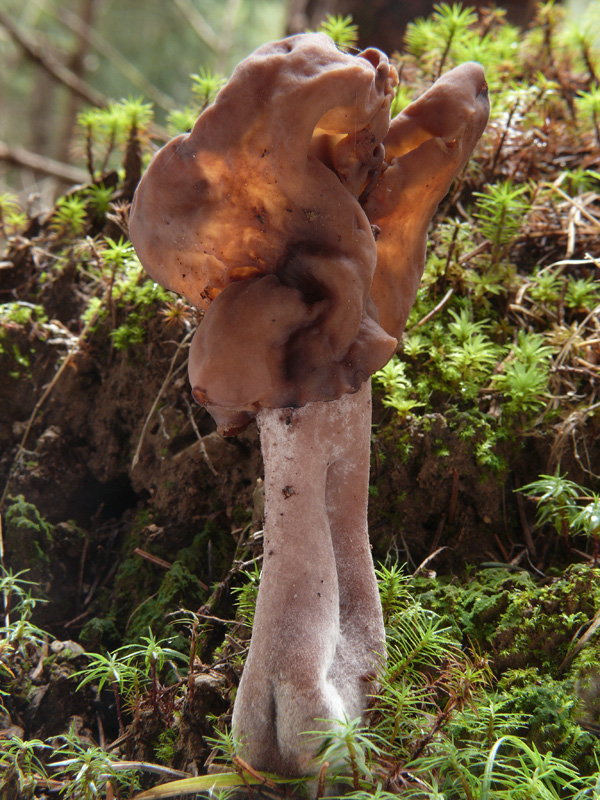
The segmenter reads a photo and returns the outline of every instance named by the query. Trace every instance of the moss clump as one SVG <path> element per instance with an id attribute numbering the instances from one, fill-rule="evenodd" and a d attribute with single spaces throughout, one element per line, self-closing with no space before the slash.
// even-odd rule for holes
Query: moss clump
<path id="1" fill-rule="evenodd" d="M 110 618 L 93 617 L 85 625 L 81 631 L 79 638 L 81 644 L 85 646 L 87 650 L 96 652 L 109 651 L 117 648 L 121 643 L 121 638 L 114 620 Z"/>
<path id="2" fill-rule="evenodd" d="M 26 501 L 22 494 L 9 499 L 5 517 L 5 529 L 4 538 L 9 562 L 14 570 L 31 569 L 31 577 L 35 580 L 42 579 L 49 566 L 54 545 L 53 532 L 53 526 L 42 516 L 34 505 Z"/>
<path id="3" fill-rule="evenodd" d="M 584 705 L 575 691 L 575 678 L 573 672 L 562 679 L 555 679 L 533 667 L 507 671 L 497 684 L 504 702 L 503 711 L 521 715 L 526 724 L 519 732 L 536 745 L 541 752 L 551 751 L 556 755 L 575 763 L 583 773 L 595 770 L 594 755 L 600 755 L 600 743 L 595 736 L 581 725 L 585 712 Z"/>
<path id="4" fill-rule="evenodd" d="M 444 616 L 461 635 L 465 642 L 475 643 L 492 656 L 495 671 L 499 674 L 507 670 L 533 666 L 544 669 L 553 676 L 559 676 L 573 640 L 580 628 L 588 623 L 600 609 L 600 570 L 584 564 L 570 566 L 560 577 L 544 579 L 540 584 L 527 572 L 498 567 L 486 568 L 475 573 L 465 582 L 460 584 L 452 579 L 441 579 L 433 583 L 416 578 L 415 586 L 424 604 Z M 600 645 L 596 645 L 600 656 Z"/>
<path id="5" fill-rule="evenodd" d="M 600 570 L 586 564 L 572 565 L 559 576 L 536 581 L 529 573 L 496 567 L 479 570 L 460 583 L 452 579 L 413 579 L 413 588 L 423 606 L 439 614 L 452 629 L 457 640 L 481 653 L 489 660 L 493 676 L 494 702 L 503 714 L 521 721 L 515 731 L 543 753 L 550 752 L 576 765 L 583 775 L 593 772 L 600 753 L 600 742 L 594 734 L 600 721 L 600 683 L 597 666 L 600 661 L 600 638 L 590 626 L 600 613 Z M 584 637 L 589 627 L 591 636 Z"/>
<path id="6" fill-rule="evenodd" d="M 213 575 L 219 577 L 226 573 L 233 555 L 234 540 L 210 520 L 203 529 L 195 535 L 190 545 L 182 548 L 169 557 L 170 567 L 156 565 L 133 552 L 137 547 L 164 560 L 166 555 L 162 547 L 143 538 L 140 523 L 136 525 L 126 544 L 133 554 L 123 560 L 116 575 L 109 616 L 126 641 L 132 642 L 151 629 L 159 636 L 171 636 L 170 617 L 178 608 L 195 609 L 206 600 L 207 586 Z M 147 517 L 142 516 L 138 522 L 147 523 Z"/>
<path id="7" fill-rule="evenodd" d="M 220 576 L 228 570 L 233 554 L 232 546 L 235 542 L 222 529 L 209 520 L 201 532 L 195 535 L 190 545 L 178 550 L 174 562 L 182 562 L 191 572 L 204 577 L 205 581 L 209 580 L 213 573 Z"/>
<path id="8" fill-rule="evenodd" d="M 170 625 L 172 617 L 167 616 L 181 608 L 196 608 L 201 604 L 205 594 L 203 586 L 199 580 L 181 561 L 177 561 L 169 569 L 161 583 L 157 593 L 136 609 L 130 618 L 126 634 L 126 641 L 135 642 L 150 628 L 158 637 L 165 637 L 173 634 Z"/>

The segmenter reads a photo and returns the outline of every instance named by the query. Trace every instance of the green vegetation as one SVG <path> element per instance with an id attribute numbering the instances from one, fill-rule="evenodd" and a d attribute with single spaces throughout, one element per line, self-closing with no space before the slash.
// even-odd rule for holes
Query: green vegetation
<path id="1" fill-rule="evenodd" d="M 597 637 L 585 635 L 600 614 L 600 572 L 591 566 L 577 565 L 551 581 L 539 583 L 528 572 L 496 566 L 474 572 L 464 581 L 411 577 L 396 565 L 380 569 L 379 578 L 388 639 L 388 660 L 369 714 L 369 728 L 354 720 L 344 720 L 323 746 L 318 767 L 320 782 L 354 798 L 404 796 L 429 800 L 433 798 L 491 797 L 508 800 L 515 797 L 584 798 L 598 784 L 600 745 L 594 733 L 599 705 L 595 688 L 600 649 Z M 122 733 L 127 724 L 121 709 L 127 708 L 127 720 L 137 718 L 147 706 L 163 721 L 156 733 L 155 750 L 161 760 L 175 759 L 180 745 L 176 696 L 189 692 L 189 678 L 164 683 L 172 662 L 190 666 L 187 657 L 150 633 L 139 642 L 106 654 L 88 653 L 88 666 L 70 673 L 74 687 L 109 685 L 118 699 L 116 708 Z M 11 736 L 0 743 L 0 786 L 17 786 L 33 798 L 35 786 L 44 785 L 50 775 L 62 785 L 67 797 L 95 797 L 92 787 L 111 781 L 131 789 L 145 765 L 122 761 L 82 741 L 73 732 L 60 744 Z M 236 785 L 245 767 L 235 760 L 235 742 L 217 718 L 212 746 L 222 752 L 221 761 L 231 767 L 231 785 Z M 0 682 L 8 688 L 17 681 L 20 656 L 7 647 L 2 656 Z M 29 585 L 22 576 L 5 575 L 0 587 L 6 596 L 29 597 Z M 243 591 L 240 613 L 246 623 L 250 621 L 251 592 Z M 25 632 L 29 646 L 40 646 L 40 635 Z M 198 779 L 197 790 L 202 791 L 206 779 Z"/>
<path id="2" fill-rule="evenodd" d="M 466 582 L 410 577 L 395 565 L 381 570 L 379 576 L 388 640 L 388 660 L 369 714 L 370 724 L 367 729 L 356 720 L 343 720 L 324 744 L 316 766 L 321 790 L 329 786 L 329 795 L 355 798 L 405 796 L 422 799 L 491 797 L 506 800 L 518 797 L 591 798 L 599 780 L 600 745 L 588 720 L 600 704 L 587 689 L 600 655 L 598 642 L 582 636 L 583 629 L 600 611 L 599 570 L 579 565 L 547 585 L 540 586 L 528 573 L 495 566 L 472 574 Z M 209 742 L 217 750 L 217 761 L 231 770 L 221 776 L 221 788 L 238 786 L 241 781 L 262 781 L 274 789 L 273 777 L 244 772 L 244 763 L 236 759 L 236 741 L 217 719 L 216 735 Z M 83 671 L 85 682 L 105 679 L 107 659 L 96 659 L 100 665 Z M 158 751 L 176 754 L 177 746 L 176 728 L 157 742 Z M 207 787 L 207 778 L 186 779 L 187 788 L 200 792 Z M 182 787 L 179 781 L 161 788 L 162 796 L 175 796 Z M 311 796 L 301 780 L 296 787 L 299 796 Z M 241 615 L 248 620 L 248 594 Z"/>
<path id="3" fill-rule="evenodd" d="M 135 771 L 135 767 L 122 765 L 102 748 L 82 743 L 71 730 L 54 752 L 52 761 L 47 764 L 53 775 L 62 785 L 61 792 L 62 796 L 76 800 L 94 800 L 109 790 L 119 796 L 121 788 L 129 794 L 139 785 Z"/>
<path id="4" fill-rule="evenodd" d="M 557 533 L 565 537 L 583 535 L 592 541 L 593 563 L 597 563 L 600 547 L 600 496 L 596 493 L 588 491 L 574 482 L 560 475 L 558 469 L 554 475 L 541 475 L 539 479 L 521 489 L 535 500 L 537 505 L 537 523 L 541 526 L 550 522 Z"/>
<path id="5" fill-rule="evenodd" d="M 26 570 L 13 574 L 11 570 L 2 569 L 0 577 L 0 593 L 2 597 L 3 612 L 2 623 L 0 627 L 0 707 L 4 698 L 10 697 L 10 688 L 12 681 L 16 679 L 15 671 L 21 671 L 31 666 L 34 655 L 46 636 L 45 632 L 32 623 L 32 618 L 36 605 L 45 601 L 35 597 L 29 587 L 36 584 L 25 579 Z"/>
<path id="6" fill-rule="evenodd" d="M 118 102 L 110 101 L 107 108 L 95 109 L 87 109 L 78 116 L 79 127 L 84 137 L 84 144 L 87 160 L 87 167 L 92 181 L 98 175 L 103 176 L 113 164 L 117 167 L 121 164 L 129 148 L 148 135 L 148 130 L 153 119 L 153 104 L 143 102 L 142 98 L 131 98 Z M 95 160 L 99 150 L 101 157 L 97 167 Z"/>
<path id="7" fill-rule="evenodd" d="M 40 514 L 37 508 L 20 495 L 14 498 L 9 498 L 5 516 L 6 522 L 5 540 L 12 556 L 13 563 L 35 569 L 36 577 L 41 578 L 42 571 L 48 564 L 53 541 L 53 528 Z"/>
<path id="8" fill-rule="evenodd" d="M 35 351 L 30 342 L 22 342 L 24 332 L 33 329 L 43 330 L 48 320 L 43 307 L 39 305 L 21 301 L 15 301 L 0 305 L 0 358 L 4 357 L 10 366 L 5 373 L 13 379 L 30 376 L 30 367 Z"/>
<path id="9" fill-rule="evenodd" d="M 4 238 L 12 235 L 23 227 L 26 222 L 26 216 L 21 209 L 18 201 L 16 197 L 9 193 L 2 193 L 0 196 L 0 236 Z"/>
<path id="10" fill-rule="evenodd" d="M 473 10 L 441 4 L 430 18 L 410 25 L 401 64 L 434 75 L 472 57 L 484 63 L 492 97 L 492 118 L 478 156 L 471 162 L 445 202 L 460 200 L 460 210 L 449 217 L 443 203 L 438 224 L 431 234 L 427 265 L 398 358 L 375 376 L 375 386 L 383 391 L 383 403 L 405 417 L 414 407 L 418 413 L 443 413 L 452 430 L 477 430 L 479 459 L 483 467 L 502 468 L 507 443 L 521 448 L 530 436 L 539 436 L 568 418 L 575 423 L 575 437 L 588 418 L 586 406 L 594 409 L 595 366 L 584 356 L 596 348 L 596 323 L 600 299 L 594 243 L 598 233 L 598 218 L 586 217 L 590 232 L 569 237 L 566 214 L 576 212 L 596 197 L 600 184 L 595 169 L 561 167 L 554 157 L 558 148 L 585 141 L 588 153 L 594 151 L 596 134 L 593 98 L 596 94 L 598 51 L 592 32 L 598 29 L 598 3 L 588 4 L 589 35 L 577 38 L 562 9 L 550 3 L 539 8 L 540 25 L 522 34 L 503 21 L 501 10 L 490 14 L 482 26 Z M 543 235 L 556 244 L 540 253 L 535 242 Z M 578 86 L 575 115 L 569 81 Z M 566 83 L 556 82 L 556 69 L 570 75 Z M 543 144 L 550 122 L 552 126 L 550 146 Z M 550 32 L 542 39 L 542 20 Z M 402 83 L 398 94 L 409 99 Z"/>
<path id="11" fill-rule="evenodd" d="M 336 16 L 328 16 L 321 26 L 320 31 L 327 34 L 337 45 L 341 50 L 350 50 L 356 47 L 358 40 L 359 32 L 350 15 L 344 16 L 338 15 Z"/>

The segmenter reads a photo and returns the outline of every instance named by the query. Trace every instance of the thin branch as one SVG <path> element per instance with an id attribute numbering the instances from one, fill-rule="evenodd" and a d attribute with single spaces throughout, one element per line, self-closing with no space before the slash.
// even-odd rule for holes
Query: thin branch
<path id="1" fill-rule="evenodd" d="M 537 552 L 525 512 L 523 496 L 517 491 L 516 497 L 518 513 L 528 553 L 529 553 L 532 558 L 537 558 Z"/>
<path id="2" fill-rule="evenodd" d="M 600 220 L 587 211 L 585 207 L 575 198 L 571 197 L 565 192 L 555 183 L 547 183 L 546 186 L 560 195 L 565 200 L 569 203 L 591 222 L 597 227 L 600 227 Z M 590 202 L 595 200 L 597 196 L 593 196 L 590 200 Z"/>
<path id="3" fill-rule="evenodd" d="M 172 563 L 163 559 L 140 548 L 135 548 L 132 553 L 141 557 L 147 560 L 153 564 L 167 570 L 170 570 L 172 566 Z"/>
<path id="4" fill-rule="evenodd" d="M 187 397 L 184 398 L 188 411 L 188 417 L 191 425 L 197 437 L 203 457 L 212 474 L 217 477 L 218 473 L 211 461 L 205 446 L 202 435 L 201 435 L 194 419 L 192 407 Z"/>
<path id="5" fill-rule="evenodd" d="M 89 182 L 89 177 L 86 171 L 77 167 L 37 154 L 17 146 L 10 146 L 0 141 L 0 161 L 5 161 L 14 165 L 31 169 L 36 172 L 51 176 L 70 184 L 82 184 Z"/>
<path id="6" fill-rule="evenodd" d="M 107 106 L 107 100 L 105 96 L 94 89 L 43 48 L 31 37 L 23 33 L 5 12 L 0 12 L 0 24 L 8 32 L 11 37 L 21 48 L 28 57 L 48 72 L 52 77 L 86 102 L 94 106 L 103 108 Z"/>
<path id="7" fill-rule="evenodd" d="M 174 3 L 182 15 L 194 30 L 200 39 L 212 50 L 216 53 L 223 53 L 223 43 L 220 37 L 211 27 L 200 13 L 193 5 L 190 0 L 174 0 Z"/>
<path id="8" fill-rule="evenodd" d="M 425 324 L 443 308 L 449 300 L 452 295 L 454 290 L 451 287 L 446 293 L 440 302 L 427 314 L 420 320 L 415 324 L 413 329 L 420 327 Z"/>
<path id="9" fill-rule="evenodd" d="M 511 127 L 513 117 L 517 110 L 520 103 L 520 99 L 516 99 L 510 109 L 501 136 L 490 165 L 489 174 L 493 175 L 499 160 L 500 154 Z"/>
<path id="10" fill-rule="evenodd" d="M 63 134 L 60 141 L 60 149 L 57 154 L 61 161 L 68 161 L 77 127 L 77 120 L 78 112 L 81 106 L 81 99 L 70 91 L 62 117 Z M 83 35 L 79 34 L 75 38 L 75 47 L 70 54 L 65 53 L 64 59 L 68 67 L 79 80 L 85 83 L 86 71 L 86 55 L 89 49 L 89 43 Z M 83 17 L 87 25 L 91 26 L 94 19 L 96 8 L 96 0 L 81 0 L 80 4 Z"/>
<path id="11" fill-rule="evenodd" d="M 431 561 L 436 558 L 439 554 L 447 549 L 451 549 L 447 546 L 443 546 L 438 548 L 433 552 L 425 558 L 425 559 L 417 568 L 414 572 L 413 577 L 417 575 L 426 568 Z"/>
<path id="12" fill-rule="evenodd" d="M 98 53 L 114 65 L 131 84 L 140 90 L 148 98 L 158 105 L 167 110 L 178 108 L 176 102 L 148 81 L 135 65 L 127 59 L 107 40 L 96 32 L 79 17 L 65 8 L 58 9 L 58 16 L 61 22 L 74 32 L 85 39 Z"/>

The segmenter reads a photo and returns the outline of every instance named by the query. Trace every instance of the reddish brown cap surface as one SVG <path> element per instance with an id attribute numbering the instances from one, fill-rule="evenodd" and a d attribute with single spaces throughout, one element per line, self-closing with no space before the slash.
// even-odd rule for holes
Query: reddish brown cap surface
<path id="1" fill-rule="evenodd" d="M 465 165 L 486 126 L 489 114 L 489 100 L 483 69 L 478 63 L 465 63 L 446 73 L 425 93 L 394 118 L 385 141 L 385 161 L 379 181 L 364 203 L 364 208 L 371 223 L 380 230 L 377 242 L 377 266 L 370 294 L 378 308 L 380 325 L 391 335 L 400 338 L 415 298 L 425 263 L 427 229 L 439 203 L 447 193 L 452 182 Z"/>
<path id="2" fill-rule="evenodd" d="M 146 270 L 161 284 L 185 295 L 193 304 L 208 309 L 196 335 L 190 355 L 190 375 L 195 396 L 209 408 L 223 429 L 240 427 L 246 414 L 253 415 L 260 407 L 297 406 L 313 400 L 332 399 L 355 389 L 389 359 L 397 343 L 370 318 L 369 292 L 376 261 L 376 249 L 369 222 L 356 198 L 381 167 L 383 152 L 381 142 L 389 127 L 391 96 L 398 78 L 383 54 L 372 49 L 357 57 L 340 52 L 324 34 L 306 34 L 264 46 L 239 65 L 213 105 L 200 116 L 191 134 L 175 138 L 156 155 L 137 190 L 130 221 L 131 238 Z"/>
<path id="3" fill-rule="evenodd" d="M 131 239 L 145 268 L 154 279 L 207 311 L 192 343 L 189 371 L 195 398 L 210 410 L 224 433 L 240 431 L 261 407 L 300 406 L 312 401 L 334 399 L 355 390 L 393 355 L 424 266 L 425 229 L 438 203 L 479 137 L 483 116 L 478 65 L 468 65 L 446 76 L 390 125 L 390 102 L 398 77 L 383 53 L 372 49 L 355 56 L 343 53 L 324 34 L 303 34 L 261 47 L 239 65 L 211 108 L 202 113 L 190 134 L 177 137 L 155 155 L 136 192 L 130 220 Z M 382 230 L 377 246 L 370 223 Z"/>

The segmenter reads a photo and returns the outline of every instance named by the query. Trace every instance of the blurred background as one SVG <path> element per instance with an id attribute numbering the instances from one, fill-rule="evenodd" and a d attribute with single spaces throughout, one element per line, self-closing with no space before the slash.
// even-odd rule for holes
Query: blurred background
<path id="1" fill-rule="evenodd" d="M 157 124 L 164 125 L 170 112 L 191 103 L 191 75 L 203 69 L 227 75 L 236 63 L 259 44 L 283 34 L 286 18 L 286 2 L 277 0 L 79 0 L 0 0 L 0 191 L 54 193 L 56 181 L 64 186 L 87 179 L 77 132 L 77 116 L 87 106 L 103 107 L 112 99 L 142 97 L 154 105 Z M 82 173 L 67 170 L 60 180 L 60 165 L 77 165 Z M 33 156 L 41 157 L 37 165 Z"/>
<path id="2" fill-rule="evenodd" d="M 377 46 L 391 54 L 402 47 L 404 28 L 411 19 L 431 13 L 434 0 L 204 0 L 0 0 L 0 193 L 10 190 L 47 208 L 57 194 L 71 184 L 87 181 L 83 137 L 78 136 L 77 116 L 85 107 L 104 107 L 112 100 L 134 97 L 153 103 L 156 125 L 168 136 L 186 127 L 179 117 L 176 121 L 172 113 L 187 106 L 193 118 L 201 103 L 193 96 L 191 74 L 228 75 L 237 62 L 262 43 L 290 33 L 317 28 L 326 15 L 351 15 L 360 28 L 361 46 Z M 526 26 L 534 15 L 534 0 L 502 0 L 509 21 Z"/>

